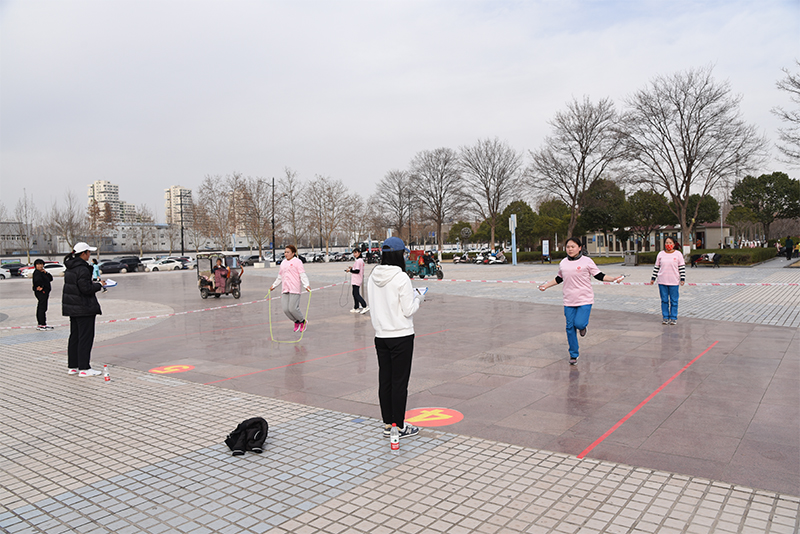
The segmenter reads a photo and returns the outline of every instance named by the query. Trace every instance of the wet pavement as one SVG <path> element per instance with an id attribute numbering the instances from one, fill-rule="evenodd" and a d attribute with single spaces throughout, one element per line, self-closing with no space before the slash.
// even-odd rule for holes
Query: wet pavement
<path id="1" fill-rule="evenodd" d="M 785 501 L 796 517 L 800 482 L 800 336 L 793 324 L 800 308 L 800 288 L 782 285 L 800 280 L 800 273 L 777 266 L 758 269 L 726 268 L 689 270 L 690 281 L 772 283 L 776 286 L 706 286 L 682 289 L 681 300 L 687 304 L 676 326 L 661 326 L 657 289 L 645 286 L 595 286 L 596 300 L 578 366 L 569 367 L 559 290 L 540 293 L 533 284 L 414 281 L 431 289 L 415 321 L 417 335 L 408 408 L 440 408 L 459 411 L 464 419 L 451 425 L 424 429 L 420 441 L 408 441 L 403 466 L 436 451 L 459 465 L 459 455 L 449 447 L 456 443 L 558 459 L 557 463 L 659 476 L 728 488 L 729 493 L 750 487 L 749 511 L 758 495 L 770 494 L 772 519 Z M 115 275 L 120 285 L 99 296 L 105 312 L 99 319 L 93 362 L 110 364 L 119 382 L 95 386 L 123 386 L 131 396 L 145 385 L 156 428 L 179 423 L 169 408 L 202 418 L 207 427 L 190 431 L 210 459 L 220 454 L 219 441 L 241 420 L 255 414 L 247 407 L 263 408 L 277 437 L 284 419 L 301 446 L 314 451 L 320 444 L 306 435 L 317 425 L 329 425 L 337 440 L 350 434 L 380 450 L 377 398 L 377 366 L 369 317 L 348 313 L 352 302 L 341 265 L 308 265 L 312 287 L 337 284 L 312 293 L 308 330 L 299 344 L 270 342 L 269 301 L 264 299 L 275 270 L 247 270 L 241 298 L 200 299 L 193 272 Z M 17 361 L 35 357 L 50 388 L 70 392 L 63 365 L 67 328 L 44 333 L 27 328 L 0 331 L 0 346 Z M 557 266 L 446 266 L 446 278 L 542 281 L 554 276 Z M 2 327 L 35 325 L 28 280 L 0 282 Z M 12 511 L 37 498 L 21 496 L 31 490 L 42 498 L 54 498 L 53 491 L 11 489 L 0 502 Z M 289 342 L 298 338 L 276 304 L 272 309 L 272 328 L 276 339 Z M 129 463 L 130 456 L 120 454 L 108 476 L 157 464 L 153 458 Z M 602 270 L 630 274 L 626 281 L 643 282 L 650 278 L 648 267 L 606 266 Z M 59 312 L 57 279 L 49 316 L 51 324 L 64 324 Z M 386 474 L 377 467 L 345 491 L 353 491 Z M 159 375 L 149 371 L 164 366 L 192 366 L 179 374 Z M 702 523 L 695 512 L 676 533 Z M 572 532 L 567 526 L 574 523 L 557 520 L 553 531 Z M 17 377 L 3 390 L 26 391 Z M 490 531 L 458 521 L 459 531 Z M 710 319 L 723 313 L 743 321 Z M 599 532 L 635 531 L 610 529 L 612 518 Z M 744 528 L 746 513 L 732 523 Z M 211 408 L 207 398 L 217 399 L 222 405 Z M 88 473 L 80 484 L 96 484 Z M 92 379 L 79 382 L 81 389 L 92 386 Z M 41 417 L 47 420 L 47 404 L 43 401 Z M 769 520 L 776 533 L 783 523 Z M 174 452 L 157 459 L 174 461 Z M 3 435 L 7 445 L 19 438 Z M 334 448 L 351 446 L 346 438 Z M 17 466 L 18 457 L 2 460 Z M 671 532 L 663 521 L 657 527 Z"/>

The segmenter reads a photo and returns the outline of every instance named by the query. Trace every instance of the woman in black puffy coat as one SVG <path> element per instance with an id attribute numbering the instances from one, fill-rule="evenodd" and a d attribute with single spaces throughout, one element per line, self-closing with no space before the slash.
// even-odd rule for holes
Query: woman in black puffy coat
<path id="1" fill-rule="evenodd" d="M 93 270 L 88 261 L 92 251 L 97 251 L 96 247 L 91 247 L 83 241 L 75 245 L 73 252 L 65 257 L 64 263 L 67 269 L 64 276 L 64 285 L 62 297 L 62 315 L 70 317 L 70 335 L 68 343 L 68 374 L 76 374 L 81 377 L 95 376 L 100 375 L 101 371 L 92 369 L 90 365 L 91 351 L 94 339 L 96 315 L 102 314 L 100 306 L 95 294 L 104 288 L 105 282 L 92 282 L 92 275 Z"/>

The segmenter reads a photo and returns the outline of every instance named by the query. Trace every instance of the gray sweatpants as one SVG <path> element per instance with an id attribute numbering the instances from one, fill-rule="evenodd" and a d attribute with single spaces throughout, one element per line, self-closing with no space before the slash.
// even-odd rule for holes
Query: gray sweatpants
<path id="1" fill-rule="evenodd" d="M 300 309 L 300 294 L 288 293 L 282 293 L 282 300 L 281 298 L 283 313 L 291 320 L 295 322 L 301 322 L 305 320 Z"/>

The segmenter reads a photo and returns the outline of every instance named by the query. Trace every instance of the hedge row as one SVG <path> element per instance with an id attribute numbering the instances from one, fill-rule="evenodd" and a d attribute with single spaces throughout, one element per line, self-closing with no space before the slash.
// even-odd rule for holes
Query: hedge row
<path id="1" fill-rule="evenodd" d="M 691 254 L 703 254 L 716 253 L 721 255 L 720 265 L 750 265 L 768 260 L 777 256 L 774 248 L 753 248 L 751 249 L 709 249 L 693 250 Z M 645 253 L 637 253 L 638 261 L 641 264 L 654 264 L 658 252 L 647 252 Z"/>

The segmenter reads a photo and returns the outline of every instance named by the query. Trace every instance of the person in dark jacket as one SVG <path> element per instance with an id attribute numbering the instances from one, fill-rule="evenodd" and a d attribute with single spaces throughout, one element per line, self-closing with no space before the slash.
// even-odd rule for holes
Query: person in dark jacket
<path id="1" fill-rule="evenodd" d="M 33 290 L 38 302 L 36 314 L 37 318 L 37 329 L 41 331 L 52 330 L 53 327 L 47 325 L 46 316 L 48 305 L 49 295 L 51 291 L 51 283 L 53 279 L 52 275 L 44 269 L 44 261 L 41 259 L 36 259 L 34 263 L 35 270 L 33 271 L 32 282 Z"/>
<path id="2" fill-rule="evenodd" d="M 787 260 L 791 260 L 794 247 L 794 243 L 790 236 L 787 236 L 785 243 L 785 250 L 786 258 Z"/>
<path id="3" fill-rule="evenodd" d="M 105 282 L 92 282 L 92 267 L 88 262 L 92 251 L 97 251 L 96 247 L 90 247 L 87 243 L 81 242 L 75 245 L 73 252 L 65 257 L 64 262 L 66 268 L 62 300 L 62 315 L 70 317 L 70 335 L 68 343 L 68 374 L 77 374 L 81 377 L 87 377 L 100 375 L 101 371 L 92 369 L 90 364 L 91 351 L 94 339 L 96 316 L 102 313 L 95 294 L 104 288 Z"/>

